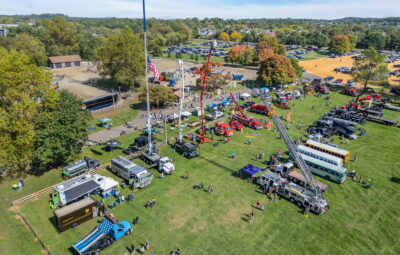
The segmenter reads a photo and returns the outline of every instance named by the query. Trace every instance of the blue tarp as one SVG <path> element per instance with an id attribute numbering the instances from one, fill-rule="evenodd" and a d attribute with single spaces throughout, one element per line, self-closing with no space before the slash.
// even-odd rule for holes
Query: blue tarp
<path id="1" fill-rule="evenodd" d="M 242 175 L 244 173 L 250 176 L 252 176 L 261 171 L 261 169 L 251 164 L 249 164 L 247 165 L 240 170 Z"/>

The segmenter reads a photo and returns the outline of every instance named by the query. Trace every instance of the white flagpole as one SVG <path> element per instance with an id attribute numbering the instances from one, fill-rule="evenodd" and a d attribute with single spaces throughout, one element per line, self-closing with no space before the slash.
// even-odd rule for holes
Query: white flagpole
<path id="1" fill-rule="evenodd" d="M 183 139 L 183 130 L 181 121 L 183 108 L 184 94 L 185 81 L 184 76 L 184 65 L 182 60 L 178 60 L 178 64 L 179 63 L 182 80 L 182 96 L 180 99 L 180 107 L 179 120 L 178 118 L 179 124 L 178 122 L 179 128 L 179 143 L 182 143 Z"/>

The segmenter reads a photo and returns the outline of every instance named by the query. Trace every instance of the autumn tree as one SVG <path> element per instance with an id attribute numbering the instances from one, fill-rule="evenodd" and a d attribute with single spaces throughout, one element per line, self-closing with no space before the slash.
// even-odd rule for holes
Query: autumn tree
<path id="1" fill-rule="evenodd" d="M 267 34 L 265 34 L 260 38 L 260 42 L 256 45 L 256 49 L 257 53 L 262 49 L 267 48 L 269 48 L 273 50 L 275 54 L 284 55 L 286 55 L 286 50 L 284 45 L 280 44 L 278 39 L 276 36 L 272 36 Z"/>
<path id="2" fill-rule="evenodd" d="M 207 72 L 205 78 L 206 83 L 205 84 L 205 88 L 210 91 L 212 91 L 220 88 L 224 85 L 227 85 L 228 83 L 229 78 L 228 77 L 223 75 L 222 72 L 215 72 L 213 71 L 219 70 L 223 67 L 223 63 L 219 62 L 210 62 L 210 64 Z M 196 87 L 201 88 L 202 83 L 202 79 L 198 78 L 196 81 Z M 206 63 L 204 63 L 202 67 L 200 69 L 201 77 L 203 77 L 203 73 L 206 67 Z"/>
<path id="3" fill-rule="evenodd" d="M 261 62 L 274 55 L 274 52 L 272 48 L 264 48 L 260 49 L 257 53 L 256 60 L 260 62 Z"/>
<path id="4" fill-rule="evenodd" d="M 251 63 L 253 59 L 254 55 L 254 48 L 250 46 L 246 45 L 236 45 L 231 48 L 231 49 L 228 54 L 227 61 L 232 63 L 236 63 L 242 65 L 246 65 Z"/>
<path id="5" fill-rule="evenodd" d="M 260 63 L 259 69 L 257 73 L 258 75 L 257 81 L 264 85 L 275 85 L 281 83 L 289 83 L 294 82 L 296 78 L 296 74 L 294 69 L 290 61 L 287 57 L 275 54 Z"/>
<path id="6" fill-rule="evenodd" d="M 228 33 L 224 32 L 221 32 L 219 36 L 219 40 L 224 41 L 230 41 L 230 37 Z"/>
<path id="7" fill-rule="evenodd" d="M 163 106 L 167 104 L 171 104 L 175 101 L 176 97 L 173 93 L 171 89 L 160 85 L 149 85 L 149 93 L 150 101 L 151 105 L 158 107 Z M 147 99 L 146 94 L 146 88 L 143 88 L 141 93 L 139 96 L 139 100 L 144 103 Z"/>
<path id="8" fill-rule="evenodd" d="M 7 174 L 11 175 L 20 174 L 29 170 L 33 158 L 35 137 L 35 125 L 37 118 L 51 116 L 50 110 L 55 108 L 58 101 L 58 94 L 50 84 L 52 79 L 49 73 L 31 63 L 31 61 L 27 55 L 22 52 L 12 51 L 9 52 L 3 48 L 0 48 L 0 149 L 0 164 Z"/>
<path id="9" fill-rule="evenodd" d="M 29 34 L 22 33 L 17 35 L 14 39 L 14 43 L 12 44 L 11 48 L 16 50 L 19 51 L 24 51 L 25 54 L 30 58 L 31 62 L 37 65 L 38 66 L 43 66 L 46 64 L 47 60 L 46 51 L 45 53 L 45 48 L 42 42 L 37 39 Z"/>
<path id="10" fill-rule="evenodd" d="M 116 83 L 127 89 L 132 87 L 137 80 L 145 75 L 145 67 L 144 52 L 142 43 L 138 36 L 128 27 L 127 27 L 120 32 L 122 33 L 115 34 L 106 39 L 97 51 L 97 57 L 100 62 L 99 66 L 100 74 L 104 77 L 109 77 Z"/>
<path id="11" fill-rule="evenodd" d="M 337 54 L 341 54 L 349 52 L 354 48 L 354 44 L 351 40 L 353 40 L 353 36 L 352 39 L 347 35 L 339 35 L 332 37 L 332 38 L 329 44 L 329 50 Z"/>
<path id="12" fill-rule="evenodd" d="M 243 37 L 240 32 L 234 31 L 236 32 L 234 32 L 230 35 L 230 39 L 233 41 L 238 42 L 242 41 Z"/>
<path id="13" fill-rule="evenodd" d="M 372 81 L 376 83 L 382 82 L 386 79 L 385 75 L 388 71 L 387 64 L 385 63 L 386 55 L 382 55 L 378 53 L 375 49 L 371 47 L 363 52 L 364 57 L 354 60 L 354 65 L 355 71 L 351 74 L 356 82 L 360 82 L 363 86 L 362 92 L 357 96 L 356 101 L 357 102 L 360 96 L 368 91 L 368 84 Z"/>

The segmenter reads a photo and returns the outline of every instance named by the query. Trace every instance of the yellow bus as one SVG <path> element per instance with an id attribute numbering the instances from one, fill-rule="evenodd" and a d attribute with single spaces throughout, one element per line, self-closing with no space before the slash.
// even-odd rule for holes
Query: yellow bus
<path id="1" fill-rule="evenodd" d="M 316 150 L 317 150 L 333 155 L 342 159 L 344 163 L 350 160 L 350 152 L 333 146 L 325 144 L 312 140 L 307 140 L 306 145 L 307 146 Z"/>

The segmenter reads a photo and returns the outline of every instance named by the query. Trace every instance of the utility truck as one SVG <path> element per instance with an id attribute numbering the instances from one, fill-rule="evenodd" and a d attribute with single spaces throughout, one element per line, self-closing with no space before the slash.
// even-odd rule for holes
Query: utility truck
<path id="1" fill-rule="evenodd" d="M 141 154 L 140 158 L 147 164 L 151 166 L 147 167 L 150 168 L 157 167 L 158 171 L 162 172 L 165 174 L 172 174 L 175 170 L 175 165 L 173 164 L 171 159 L 167 157 L 162 157 L 158 154 L 153 152 L 152 156 L 148 151 L 146 152 Z"/>
<path id="2" fill-rule="evenodd" d="M 151 184 L 153 178 L 153 174 L 143 167 L 137 164 L 124 157 L 120 156 L 117 158 L 111 160 L 111 171 L 121 178 L 125 180 L 128 184 L 132 186 L 132 189 L 143 188 Z"/>
<path id="3" fill-rule="evenodd" d="M 196 144 L 195 144 L 191 142 L 179 142 L 179 141 L 175 143 L 175 151 L 187 158 L 193 158 L 199 156 L 198 148 L 197 148 Z"/>
<path id="4" fill-rule="evenodd" d="M 217 121 L 215 124 L 215 130 L 217 134 L 225 136 L 231 136 L 235 133 L 229 124 L 222 121 Z"/>

